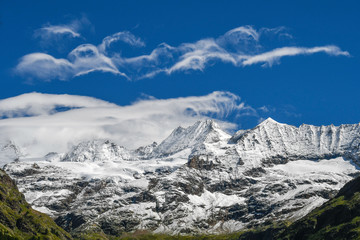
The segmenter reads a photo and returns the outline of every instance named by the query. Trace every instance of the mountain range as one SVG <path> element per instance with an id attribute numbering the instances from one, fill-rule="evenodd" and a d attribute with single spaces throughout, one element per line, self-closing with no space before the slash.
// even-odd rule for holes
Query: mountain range
<path id="1" fill-rule="evenodd" d="M 187 128 L 178 127 L 163 141 L 131 150 L 105 139 L 98 139 L 81 142 L 64 153 L 50 153 L 41 158 L 28 158 L 21 153 L 21 149 L 12 142 L 3 143 L 0 147 L 5 171 L 13 178 L 26 199 L 34 209 L 50 215 L 58 225 L 73 234 L 84 232 L 99 232 L 114 236 L 137 230 L 147 230 L 157 233 L 180 234 L 222 234 L 287 221 L 296 221 L 338 194 L 340 188 L 359 175 L 360 145 L 360 124 L 350 124 L 338 126 L 314 126 L 304 124 L 298 127 L 280 123 L 268 118 L 253 129 L 241 130 L 232 135 L 225 132 L 212 120 L 200 121 Z"/>

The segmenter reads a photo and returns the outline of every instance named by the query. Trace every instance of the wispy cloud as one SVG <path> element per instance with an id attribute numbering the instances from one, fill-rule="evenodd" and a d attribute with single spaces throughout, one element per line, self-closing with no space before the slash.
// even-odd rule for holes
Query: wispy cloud
<path id="1" fill-rule="evenodd" d="M 19 63 L 15 69 L 17 73 L 29 79 L 36 78 L 46 80 L 51 80 L 55 79 L 64 80 L 71 78 L 73 75 L 73 67 L 71 63 L 66 59 L 57 59 L 50 55 L 43 53 L 33 53 L 24 56 L 21 58 Z"/>
<path id="2" fill-rule="evenodd" d="M 329 45 L 313 47 L 283 46 L 274 49 L 270 49 L 265 46 L 268 39 L 284 38 L 289 39 L 293 38 L 284 27 L 256 29 L 248 25 L 235 28 L 216 38 L 205 38 L 192 43 L 183 43 L 176 47 L 163 43 L 146 55 L 141 55 L 133 57 L 126 57 L 110 46 L 119 40 L 133 47 L 144 47 L 146 42 L 127 31 L 119 32 L 104 38 L 100 44 L 82 44 L 70 52 L 66 58 L 56 58 L 49 55 L 37 53 L 25 55 L 14 70 L 25 77 L 47 80 L 57 79 L 64 80 L 97 71 L 109 72 L 133 80 L 145 78 L 150 78 L 162 73 L 169 75 L 178 72 L 202 71 L 218 62 L 229 63 L 236 67 L 245 67 L 250 65 L 259 64 L 270 67 L 279 62 L 281 58 L 286 56 L 309 55 L 322 52 L 334 56 L 349 56 L 350 54 L 333 45 Z"/>
<path id="3" fill-rule="evenodd" d="M 260 63 L 264 63 L 264 66 L 269 66 L 271 67 L 274 63 L 278 63 L 281 57 L 289 56 L 304 55 L 308 55 L 316 53 L 323 52 L 329 55 L 340 56 L 340 55 L 345 56 L 351 56 L 347 51 L 342 51 L 338 46 L 328 45 L 330 46 L 314 47 L 310 48 L 298 47 L 286 47 L 275 49 L 271 51 L 252 56 L 249 57 L 241 63 L 245 66 Z"/>
<path id="4" fill-rule="evenodd" d="M 41 156 L 51 151 L 65 152 L 72 145 L 82 141 L 96 138 L 109 139 L 127 147 L 134 148 L 157 141 L 161 141 L 170 134 L 172 130 L 180 125 L 184 127 L 191 125 L 196 121 L 210 118 L 217 119 L 224 129 L 232 129 L 237 126 L 233 123 L 224 121 L 231 114 L 244 113 L 254 111 L 251 107 L 244 104 L 238 96 L 228 92 L 214 92 L 208 95 L 165 99 L 157 99 L 153 98 L 141 99 L 130 105 L 121 106 L 90 97 L 67 95 L 59 95 L 35 93 L 26 94 L 11 98 L 0 100 L 0 119 L 0 129 L 1 133 L 0 140 L 11 140 L 21 147 L 24 152 L 30 152 L 35 156 Z M 67 109 L 59 113 L 58 108 Z"/>
<path id="5" fill-rule="evenodd" d="M 36 35 L 43 37 L 48 37 L 51 35 L 67 35 L 74 38 L 82 36 L 74 29 L 72 29 L 72 27 L 64 25 L 55 26 L 53 25 L 48 25 L 50 26 L 43 27 L 39 29 L 36 31 Z"/>
<path id="6" fill-rule="evenodd" d="M 242 39 L 247 36 L 252 38 L 253 40 L 257 41 L 259 40 L 259 36 L 260 34 L 251 26 L 240 26 L 242 27 L 238 27 L 231 30 L 226 33 L 225 36 L 230 36 L 234 34 L 238 34 L 237 36 L 241 38 Z"/>
<path id="7" fill-rule="evenodd" d="M 112 43 L 119 41 L 121 41 L 128 44 L 132 46 L 139 47 L 143 47 L 145 46 L 145 42 L 142 41 L 142 40 L 131 33 L 127 31 L 122 31 L 124 32 L 119 32 L 114 34 L 110 36 L 105 37 L 102 42 L 98 47 L 101 52 L 106 52 L 107 48 L 109 48 Z"/>
<path id="8" fill-rule="evenodd" d="M 50 115 L 56 113 L 56 109 L 61 108 L 75 109 L 76 108 L 93 108 L 100 107 L 98 108 L 114 107 L 118 105 L 94 98 L 90 97 L 73 95 L 63 94 L 45 94 L 33 92 L 33 93 L 22 94 L 18 96 L 0 100 L 0 118 L 32 117 L 39 116 Z"/>
<path id="9" fill-rule="evenodd" d="M 120 72 L 109 57 L 100 52 L 96 46 L 89 44 L 84 44 L 79 46 L 70 52 L 68 56 L 73 66 L 74 72 L 74 76 L 78 76 L 86 74 L 90 72 L 97 71 L 109 72 L 111 73 L 120 75 L 126 77 L 126 75 Z"/>
<path id="10" fill-rule="evenodd" d="M 44 25 L 40 28 L 35 30 L 34 33 L 34 37 L 39 38 L 40 38 L 45 41 L 49 41 L 55 38 L 63 37 L 78 38 L 82 36 L 79 32 L 83 25 L 88 25 L 90 24 L 87 18 L 83 17 L 79 19 L 76 19 L 67 24 L 63 24 L 55 25 L 49 23 Z"/>
<path id="11" fill-rule="evenodd" d="M 199 41 L 195 43 L 189 43 L 181 45 L 179 49 L 183 54 L 178 58 L 174 65 L 167 69 L 167 73 L 170 74 L 176 71 L 199 70 L 201 71 L 205 69 L 207 63 L 212 60 L 219 60 L 223 62 L 228 62 L 236 65 L 237 61 L 233 55 L 221 47 L 212 39 L 205 39 Z"/>
<path id="12" fill-rule="evenodd" d="M 67 59 L 57 59 L 45 53 L 34 53 L 26 55 L 20 59 L 19 63 L 15 69 L 16 72 L 26 78 L 30 79 L 35 78 L 42 79 L 46 81 L 50 81 L 54 79 L 67 80 L 70 78 L 84 75 L 96 71 L 108 72 L 128 78 L 125 74 L 119 71 L 110 58 L 99 52 L 98 48 L 96 46 L 89 44 L 84 44 L 79 46 L 70 52 Z"/>

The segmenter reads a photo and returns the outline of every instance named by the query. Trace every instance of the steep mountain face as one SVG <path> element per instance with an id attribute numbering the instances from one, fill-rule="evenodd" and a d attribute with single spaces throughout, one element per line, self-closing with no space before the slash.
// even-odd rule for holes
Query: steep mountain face
<path id="1" fill-rule="evenodd" d="M 44 214 L 33 210 L 25 200 L 24 196 L 18 190 L 13 180 L 2 170 L 0 170 L 0 239 L 34 239 L 37 237 L 43 239 L 57 239 L 68 240 L 72 239 L 71 236 L 62 229 L 56 225 L 52 219 Z"/>
<path id="2" fill-rule="evenodd" d="M 258 126 L 251 130 L 241 134 L 235 135 L 231 140 L 236 143 L 237 147 L 243 158 L 250 162 L 256 154 L 256 158 L 264 163 L 268 162 L 287 161 L 294 159 L 318 159 L 333 158 L 338 156 L 342 156 L 353 160 L 358 161 L 360 157 L 359 153 L 360 141 L 360 124 L 348 125 L 342 125 L 338 127 L 332 125 L 319 127 L 304 124 L 297 128 L 296 127 L 278 123 L 271 119 L 267 119 Z"/>
<path id="3" fill-rule="evenodd" d="M 123 147 L 117 145 L 107 140 L 93 140 L 88 142 L 83 142 L 73 148 L 70 152 L 66 154 L 62 161 L 75 162 L 103 162 L 127 160 L 131 160 L 131 155 L 129 151 Z"/>
<path id="4" fill-rule="evenodd" d="M 22 155 L 21 151 L 20 150 L 13 142 L 9 141 L 4 141 L 6 142 L 0 142 L 0 165 L 2 166 L 9 162 L 18 160 Z"/>
<path id="5" fill-rule="evenodd" d="M 6 165 L 4 169 L 16 180 L 20 189 L 34 208 L 49 214 L 65 229 L 73 232 L 100 231 L 110 235 L 115 235 L 139 229 L 175 234 L 180 233 L 208 233 L 231 232 L 268 222 L 299 219 L 324 202 L 337 194 L 338 190 L 359 173 L 357 164 L 360 156 L 360 125 L 321 126 L 302 125 L 298 128 L 268 119 L 252 129 L 240 131 L 231 136 L 220 129 L 216 122 L 209 121 L 196 122 L 192 127 L 175 129 L 170 136 L 158 145 L 156 143 L 131 151 L 105 140 L 98 140 L 81 143 L 68 153 L 62 154 L 52 153 L 41 159 L 25 159 Z"/>
<path id="6" fill-rule="evenodd" d="M 359 177 L 347 183 L 343 188 L 342 187 L 336 196 L 297 221 L 289 225 L 290 224 L 283 223 L 276 225 L 261 227 L 257 229 L 253 229 L 237 236 L 237 239 L 265 239 L 274 239 L 278 240 L 287 239 L 301 240 L 312 239 L 337 239 L 341 240 L 354 239 L 360 239 L 360 179 Z"/>
<path id="7" fill-rule="evenodd" d="M 283 238 L 284 239 L 360 239 L 360 178 L 356 178 L 344 186 L 339 192 L 336 197 L 332 199 L 313 211 L 305 217 L 291 225 L 291 226 L 285 229 L 282 233 L 278 235 L 279 239 Z"/>
<path id="8" fill-rule="evenodd" d="M 211 120 L 207 120 L 205 121 L 197 121 L 194 125 L 189 127 L 185 129 L 181 127 L 179 127 L 173 131 L 169 137 L 165 139 L 162 143 L 153 150 L 152 154 L 149 155 L 149 158 L 159 158 L 168 156 L 173 155 L 177 153 L 186 149 L 191 149 L 191 155 L 206 154 L 212 151 L 211 146 L 219 146 L 222 142 L 225 146 L 230 136 L 219 128 L 216 123 Z"/>

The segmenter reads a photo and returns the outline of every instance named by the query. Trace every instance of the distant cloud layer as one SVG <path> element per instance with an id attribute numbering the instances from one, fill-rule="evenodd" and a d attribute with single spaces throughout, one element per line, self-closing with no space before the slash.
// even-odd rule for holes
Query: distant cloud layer
<path id="1" fill-rule="evenodd" d="M 30 79 L 34 78 L 49 81 L 56 79 L 61 80 L 66 80 L 96 71 L 107 72 L 129 79 L 134 80 L 153 77 L 159 73 L 170 75 L 176 72 L 203 71 L 209 66 L 217 62 L 229 63 L 236 67 L 244 67 L 256 64 L 269 67 L 280 63 L 280 58 L 301 55 L 310 55 L 321 52 L 333 56 L 349 56 L 350 54 L 333 45 L 318 46 L 312 47 L 283 46 L 272 49 L 267 49 L 262 45 L 269 38 L 282 38 L 289 39 L 293 38 L 284 27 L 255 29 L 251 26 L 241 26 L 230 30 L 217 38 L 205 38 L 192 43 L 184 43 L 174 47 L 166 43 L 162 43 L 147 55 L 141 55 L 133 57 L 127 57 L 109 47 L 116 42 L 123 42 L 129 46 L 138 48 L 145 47 L 145 42 L 140 38 L 127 31 L 119 32 L 104 38 L 100 44 L 96 45 L 88 43 L 79 45 L 62 58 L 55 57 L 45 53 L 33 53 L 23 56 L 15 68 L 15 72 L 24 77 Z M 74 38 L 81 36 L 77 31 L 85 20 L 76 21 L 69 25 L 49 25 L 38 30 L 38 35 L 50 41 L 52 35 L 67 35 Z"/>
<path id="2" fill-rule="evenodd" d="M 55 108 L 61 107 L 65 107 L 70 109 L 81 108 L 112 107 L 116 107 L 117 105 L 101 100 L 95 98 L 83 96 L 71 95 L 65 94 L 59 95 L 55 94 L 27 93 L 18 96 L 0 100 L 0 118 L 6 118 L 29 117 L 49 115 L 57 113 Z"/>
<path id="3" fill-rule="evenodd" d="M 52 151 L 65 152 L 69 147 L 82 141 L 96 138 L 109 139 L 121 145 L 132 148 L 162 140 L 170 134 L 173 129 L 179 126 L 189 126 L 196 121 L 210 118 L 217 119 L 224 129 L 233 129 L 237 127 L 234 123 L 224 121 L 231 113 L 240 116 L 256 115 L 256 110 L 244 104 L 238 96 L 228 92 L 214 92 L 204 96 L 200 96 L 164 99 L 156 99 L 152 98 L 142 99 L 130 105 L 120 106 L 101 100 L 89 97 L 70 95 L 61 95 L 34 93 L 30 93 L 6 99 L 0 101 L 0 142 L 10 140 L 21 147 L 22 151 L 26 153 L 31 153 L 33 157 L 42 156 Z"/>

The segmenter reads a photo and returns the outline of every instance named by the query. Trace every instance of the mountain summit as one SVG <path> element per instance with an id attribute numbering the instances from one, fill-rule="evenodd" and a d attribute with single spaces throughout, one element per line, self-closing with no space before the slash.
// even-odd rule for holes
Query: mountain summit
<path id="1" fill-rule="evenodd" d="M 154 143 L 136 150 L 128 150 L 107 140 L 92 140 L 81 143 L 67 153 L 54 154 L 39 160 L 23 159 L 6 165 L 5 170 L 18 182 L 20 189 L 33 207 L 51 215 L 59 225 L 74 233 L 89 230 L 103 232 L 110 235 L 115 235 L 139 229 L 175 234 L 180 233 L 210 233 L 231 232 L 268 222 L 299 219 L 324 202 L 334 196 L 343 185 L 359 174 L 358 162 L 360 158 L 360 125 L 322 126 L 303 125 L 297 127 L 277 122 L 270 118 L 251 129 L 238 131 L 232 136 L 222 130 L 213 120 L 199 121 L 186 128 L 178 127 L 163 141 L 159 144 Z"/>
<path id="2" fill-rule="evenodd" d="M 225 141 L 231 137 L 221 129 L 213 120 L 206 120 L 204 121 L 198 121 L 193 125 L 187 128 L 178 127 L 171 133 L 169 137 L 164 140 L 158 147 L 154 149 L 152 157 L 160 157 L 172 155 L 185 149 L 190 148 L 194 151 L 199 150 L 199 148 L 204 147 L 204 144 L 212 144 L 216 143 L 220 141 Z"/>

